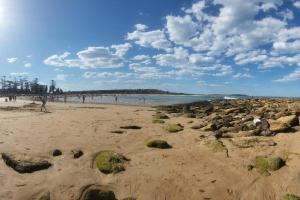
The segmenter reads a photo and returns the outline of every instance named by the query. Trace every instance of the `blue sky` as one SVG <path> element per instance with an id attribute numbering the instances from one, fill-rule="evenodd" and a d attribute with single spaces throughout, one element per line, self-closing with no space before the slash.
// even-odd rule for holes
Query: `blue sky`
<path id="1" fill-rule="evenodd" d="M 154 88 L 181 92 L 196 93 L 240 93 L 252 95 L 291 96 L 300 96 L 300 0 L 162 0 L 44 0 L 0 0 L 0 75 L 13 76 L 22 76 L 32 79 L 37 76 L 41 82 L 49 83 L 53 78 L 64 90 L 134 88 Z"/>

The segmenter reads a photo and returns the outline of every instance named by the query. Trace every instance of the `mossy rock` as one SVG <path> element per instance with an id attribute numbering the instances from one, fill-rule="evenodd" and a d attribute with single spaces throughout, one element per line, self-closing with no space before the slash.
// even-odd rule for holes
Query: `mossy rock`
<path id="1" fill-rule="evenodd" d="M 156 113 L 154 117 L 156 119 L 169 119 L 169 118 L 166 114 L 162 113 Z"/>
<path id="2" fill-rule="evenodd" d="M 128 161 L 128 159 L 122 155 L 117 153 L 113 151 L 100 151 L 96 156 L 95 160 L 96 166 L 102 173 L 107 174 L 113 173 L 117 173 L 121 171 L 124 171 L 125 169 L 124 165 L 125 161 Z"/>
<path id="3" fill-rule="evenodd" d="M 125 132 L 121 130 L 114 130 L 116 131 L 111 131 L 111 133 L 119 134 L 123 134 Z"/>
<path id="4" fill-rule="evenodd" d="M 161 140 L 152 140 L 148 142 L 147 143 L 147 147 L 153 148 L 166 149 L 172 148 L 173 147 L 166 142 L 167 141 Z"/>
<path id="5" fill-rule="evenodd" d="M 153 118 L 152 123 L 162 124 L 165 123 L 163 120 L 159 119 L 154 119 Z"/>
<path id="6" fill-rule="evenodd" d="M 268 176 L 270 175 L 269 171 L 275 171 L 279 169 L 285 165 L 285 161 L 283 160 L 279 157 L 271 157 L 257 156 L 255 160 L 255 167 L 259 173 L 263 174 L 264 175 Z"/>
<path id="7" fill-rule="evenodd" d="M 183 130 L 185 128 L 180 124 L 167 124 L 165 128 L 165 130 L 169 131 L 167 132 L 175 133 Z"/>
<path id="8" fill-rule="evenodd" d="M 285 194 L 282 198 L 282 200 L 300 200 L 300 197 L 292 194 Z"/>

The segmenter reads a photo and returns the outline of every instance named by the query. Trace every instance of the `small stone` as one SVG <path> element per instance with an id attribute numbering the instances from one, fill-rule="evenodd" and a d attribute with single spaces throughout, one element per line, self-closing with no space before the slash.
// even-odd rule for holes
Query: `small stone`
<path id="1" fill-rule="evenodd" d="M 81 158 L 79 157 L 83 156 L 83 154 L 84 154 L 82 150 L 78 149 L 75 149 L 70 152 L 73 154 L 73 158 L 76 159 Z"/>
<path id="2" fill-rule="evenodd" d="M 54 157 L 59 156 L 61 156 L 62 155 L 62 151 L 58 149 L 55 149 L 52 154 Z"/>

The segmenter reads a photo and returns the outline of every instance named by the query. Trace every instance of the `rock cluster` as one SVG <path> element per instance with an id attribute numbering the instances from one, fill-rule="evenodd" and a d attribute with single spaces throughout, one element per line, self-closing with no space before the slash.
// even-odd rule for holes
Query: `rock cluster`
<path id="1" fill-rule="evenodd" d="M 182 104 L 167 106 L 160 106 L 158 109 L 167 113 L 179 113 L 186 116 L 193 116 L 199 119 L 192 127 L 194 129 L 199 129 L 203 131 L 213 131 L 217 137 L 221 137 L 227 134 L 241 133 L 256 136 L 271 136 L 283 132 L 293 132 L 295 126 L 299 126 L 299 120 L 300 110 L 289 106 L 300 102 L 283 99 L 241 99 L 239 100 L 221 100 L 209 102 L 202 102 L 187 104 Z"/>

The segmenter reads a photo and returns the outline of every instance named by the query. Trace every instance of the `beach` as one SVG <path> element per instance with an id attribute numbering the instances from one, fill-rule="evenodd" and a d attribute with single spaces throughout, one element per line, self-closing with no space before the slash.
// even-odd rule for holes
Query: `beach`
<path id="1" fill-rule="evenodd" d="M 42 158 L 52 164 L 49 168 L 28 173 L 19 173 L 6 163 L 4 158 L 0 162 L 0 200 L 29 200 L 38 199 L 39 194 L 46 194 L 48 200 L 77 200 L 86 199 L 82 192 L 91 187 L 112 191 L 117 199 L 121 200 L 127 198 L 143 200 L 197 200 L 202 199 L 231 200 L 235 199 L 248 200 L 279 200 L 286 194 L 300 195 L 300 130 L 299 125 L 293 125 L 293 131 L 277 132 L 273 136 L 249 135 L 250 130 L 244 130 L 232 135 L 231 130 L 223 131 L 221 138 L 212 130 L 205 129 L 208 125 L 195 127 L 200 123 L 218 113 L 225 112 L 226 116 L 243 111 L 233 111 L 216 109 L 205 116 L 193 116 L 189 113 L 172 113 L 169 108 L 158 109 L 150 106 L 142 106 L 52 103 L 47 104 L 48 113 L 40 112 L 40 103 L 33 104 L 27 100 L 8 103 L 0 102 L 0 152 L 11 155 L 20 155 L 28 158 Z M 102 173 L 95 164 L 95 155 L 99 152 L 108 150 L 113 151 L 126 157 L 124 169 L 110 173 Z M 278 156 L 284 160 L 285 165 L 277 170 L 267 170 L 268 175 L 260 173 L 255 163 L 256 156 Z M 165 140 L 172 148 L 163 149 L 155 148 L 150 148 L 145 144 L 154 139 Z M 180 124 L 183 130 L 172 132 L 166 130 L 167 124 Z M 256 139 L 252 146 L 250 141 L 237 146 L 235 141 L 250 139 Z M 221 149 L 215 149 L 210 145 L 212 141 L 222 142 Z M 53 150 L 60 150 L 63 155 L 53 156 Z M 82 154 L 78 158 L 74 158 L 74 152 L 81 150 Z M 271 101 L 268 108 L 273 108 L 276 102 Z M 165 123 L 155 123 L 154 118 L 161 121 Z M 288 116 L 295 116 L 294 110 Z M 157 117 L 157 114 L 169 117 Z"/>

